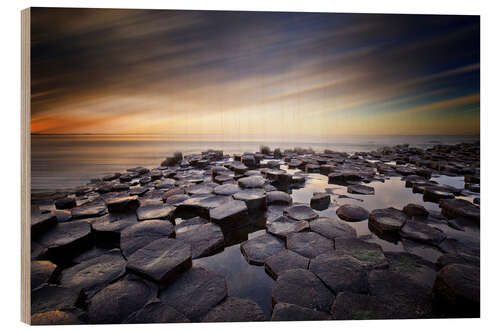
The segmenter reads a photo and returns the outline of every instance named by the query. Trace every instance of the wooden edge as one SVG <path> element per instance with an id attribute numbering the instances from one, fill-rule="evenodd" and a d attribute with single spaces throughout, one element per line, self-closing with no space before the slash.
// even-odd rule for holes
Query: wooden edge
<path id="1" fill-rule="evenodd" d="M 31 180 L 30 176 L 31 166 L 31 150 L 30 127 L 30 109 L 31 105 L 30 50 L 31 16 L 30 7 L 21 11 L 21 115 L 21 321 L 27 324 L 31 324 L 31 284 L 30 280 L 31 270 L 30 247 L 31 243 L 30 238 L 30 229 L 31 213 L 30 208 L 31 194 Z"/>

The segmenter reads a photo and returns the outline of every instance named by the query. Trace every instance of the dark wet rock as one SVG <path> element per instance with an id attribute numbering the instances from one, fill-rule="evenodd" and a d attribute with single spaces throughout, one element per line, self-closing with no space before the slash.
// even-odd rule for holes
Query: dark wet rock
<path id="1" fill-rule="evenodd" d="M 296 205 L 286 208 L 284 211 L 284 215 L 290 218 L 297 220 L 304 220 L 309 221 L 314 219 L 318 217 L 318 215 L 313 209 L 308 206 L 304 205 Z"/>
<path id="2" fill-rule="evenodd" d="M 354 185 L 350 185 L 347 187 L 347 191 L 350 193 L 355 194 L 367 195 L 371 195 L 375 194 L 375 189 L 372 187 L 364 185 L 360 185 L 356 184 Z"/>
<path id="3" fill-rule="evenodd" d="M 71 212 L 73 219 L 82 219 L 96 217 L 101 216 L 107 213 L 107 208 L 105 204 L 102 200 L 94 200 L 72 209 Z"/>
<path id="4" fill-rule="evenodd" d="M 480 176 L 478 175 L 471 174 L 468 174 L 464 175 L 464 180 L 466 183 L 470 183 L 479 184 L 480 182 Z"/>
<path id="5" fill-rule="evenodd" d="M 280 191 L 271 191 L 266 193 L 266 200 L 268 205 L 289 205 L 292 203 L 292 199 L 290 195 L 287 193 Z"/>
<path id="6" fill-rule="evenodd" d="M 166 289 L 161 292 L 159 296 L 162 302 L 173 307 L 185 316 L 192 321 L 200 321 L 209 311 L 227 297 L 227 289 L 224 277 L 213 272 L 202 268 L 192 268 L 184 273 L 172 283 L 168 285 Z"/>
<path id="7" fill-rule="evenodd" d="M 182 195 L 186 194 L 185 189 L 180 187 L 176 187 L 167 190 L 163 192 L 162 196 L 162 200 L 165 201 L 172 196 L 177 195 Z"/>
<path id="8" fill-rule="evenodd" d="M 310 259 L 302 256 L 292 251 L 284 249 L 279 252 L 266 259 L 265 264 L 265 270 L 273 279 L 277 279 L 279 275 L 291 269 L 308 269 L 309 265 Z"/>
<path id="9" fill-rule="evenodd" d="M 292 183 L 293 181 L 293 177 L 291 174 L 285 173 L 280 173 L 279 175 L 278 173 L 277 179 L 278 183 L 283 186 L 286 186 Z"/>
<path id="10" fill-rule="evenodd" d="M 480 313 L 480 274 L 479 267 L 460 264 L 451 264 L 444 267 L 438 272 L 433 289 L 437 305 L 438 311 L 443 314 L 450 317 L 479 317 Z"/>
<path id="11" fill-rule="evenodd" d="M 388 267 L 388 262 L 380 246 L 376 244 L 367 242 L 357 238 L 350 239 L 335 239 L 335 251 L 340 255 L 345 255 L 350 256 L 360 261 L 363 266 L 368 269 L 373 269 L 384 268 Z"/>
<path id="12" fill-rule="evenodd" d="M 232 199 L 230 196 L 212 195 L 207 196 L 192 197 L 178 204 L 175 213 L 175 217 L 188 218 L 199 216 L 208 219 L 210 218 L 210 210 L 232 201 Z"/>
<path id="13" fill-rule="evenodd" d="M 69 210 L 58 210 L 58 209 L 51 212 L 56 216 L 58 222 L 66 222 L 72 219 L 71 211 Z"/>
<path id="14" fill-rule="evenodd" d="M 136 211 L 135 210 L 139 205 L 138 196 L 131 196 L 125 195 L 127 196 L 120 196 L 112 197 L 105 199 L 105 202 L 107 206 L 109 212 L 113 213 L 116 212 L 122 212 L 130 210 Z"/>
<path id="15" fill-rule="evenodd" d="M 170 196 L 168 198 L 163 201 L 168 205 L 174 205 L 174 206 L 183 202 L 189 199 L 190 198 L 188 195 L 184 194 L 178 194 Z"/>
<path id="16" fill-rule="evenodd" d="M 475 221 L 479 223 L 480 217 L 480 211 L 479 207 L 463 199 L 445 199 L 440 202 L 440 206 L 442 210 L 442 214 L 447 217 L 450 218 L 464 217 Z"/>
<path id="17" fill-rule="evenodd" d="M 480 197 L 476 197 L 473 199 L 473 203 L 477 205 L 480 205 Z"/>
<path id="18" fill-rule="evenodd" d="M 221 225 L 231 225 L 237 223 L 239 224 L 244 223 L 248 220 L 248 210 L 246 205 L 243 201 L 237 200 L 231 200 L 217 207 L 210 210 L 210 220 L 215 223 Z"/>
<path id="19" fill-rule="evenodd" d="M 254 155 L 246 154 L 242 156 L 241 157 L 241 162 L 246 166 L 252 168 L 256 166 L 256 161 Z"/>
<path id="20" fill-rule="evenodd" d="M 72 308 L 76 305 L 79 297 L 78 293 L 74 290 L 67 288 L 59 286 L 53 285 L 46 285 L 32 291 L 31 296 L 31 314 L 49 311 L 54 310 L 59 310 L 63 309 Z"/>
<path id="21" fill-rule="evenodd" d="M 259 176 L 251 176 L 247 177 L 244 177 L 239 179 L 237 184 L 243 188 L 261 188 L 263 187 L 265 183 L 265 179 L 263 177 Z"/>
<path id="22" fill-rule="evenodd" d="M 228 297 L 221 303 L 207 313 L 201 322 L 242 322 L 263 321 L 265 320 L 265 316 L 262 310 L 258 305 L 258 304 L 251 300 L 232 297 Z"/>
<path id="23" fill-rule="evenodd" d="M 452 264 L 459 264 L 480 267 L 480 257 L 478 256 L 468 254 L 464 253 L 447 253 L 449 254 L 444 254 L 437 259 L 436 266 L 439 270 L 440 269 L 447 265 Z"/>
<path id="24" fill-rule="evenodd" d="M 129 190 L 130 186 L 127 184 L 120 183 L 118 184 L 113 184 L 111 190 L 113 192 L 120 192 Z"/>
<path id="25" fill-rule="evenodd" d="M 166 190 L 174 188 L 176 182 L 172 179 L 167 178 L 160 181 L 155 184 L 155 188 L 161 190 Z"/>
<path id="26" fill-rule="evenodd" d="M 132 314 L 127 318 L 126 323 L 184 323 L 191 322 L 185 316 L 176 310 L 174 308 L 159 301 L 152 301 L 147 304 L 141 309 L 137 311 Z"/>
<path id="27" fill-rule="evenodd" d="M 170 220 L 173 218 L 173 214 L 175 207 L 169 205 L 163 204 L 149 204 L 140 207 L 136 210 L 137 218 L 141 221 L 145 220 L 158 219 L 165 219 Z"/>
<path id="28" fill-rule="evenodd" d="M 369 218 L 369 222 L 370 226 L 374 227 L 377 231 L 381 233 L 388 232 L 395 232 L 401 229 L 405 224 L 407 220 L 407 216 L 403 212 L 392 207 L 382 209 L 376 209 L 371 212 Z"/>
<path id="29" fill-rule="evenodd" d="M 187 188 L 187 190 L 188 194 L 193 195 L 208 195 L 212 193 L 214 189 L 211 187 L 206 185 L 200 184 L 198 185 L 193 185 Z"/>
<path id="30" fill-rule="evenodd" d="M 51 213 L 46 213 L 48 214 L 39 214 L 31 217 L 31 234 L 33 238 L 36 238 L 42 236 L 40 235 L 53 227 L 58 223 L 56 215 Z"/>
<path id="31" fill-rule="evenodd" d="M 108 245 L 119 246 L 120 244 L 120 237 L 121 231 L 133 225 L 138 223 L 137 218 L 135 214 L 129 215 L 107 215 L 96 222 L 92 223 L 92 229 L 94 232 L 96 237 L 96 241 L 102 246 L 110 246 Z"/>
<path id="32" fill-rule="evenodd" d="M 342 291 L 349 291 L 361 293 L 365 293 L 368 292 L 368 288 L 367 271 L 363 263 L 351 256 L 345 255 L 338 251 L 331 251 L 319 255 L 311 260 L 309 267 L 309 270 L 317 276 L 336 294 Z"/>
<path id="33" fill-rule="evenodd" d="M 315 193 L 311 199 L 310 201 L 310 205 L 313 209 L 318 210 L 324 210 L 328 208 L 330 204 L 331 200 L 330 195 L 327 193 Z"/>
<path id="34" fill-rule="evenodd" d="M 411 239 L 417 241 L 434 245 L 438 245 L 440 243 L 446 238 L 446 234 L 436 228 L 430 226 L 425 223 L 412 220 L 408 220 L 405 224 L 400 230 L 400 234 L 402 237 Z"/>
<path id="35" fill-rule="evenodd" d="M 135 274 L 152 280 L 161 283 L 166 283 L 191 266 L 191 246 L 180 240 L 167 238 L 160 238 L 137 250 L 129 256 L 126 268 Z"/>
<path id="36" fill-rule="evenodd" d="M 336 320 L 359 320 L 382 319 L 388 319 L 399 318 L 398 309 L 393 306 L 389 299 L 385 299 L 379 296 L 372 296 L 363 294 L 348 292 L 342 292 L 338 294 L 331 309 L 332 318 Z"/>
<path id="37" fill-rule="evenodd" d="M 111 174 L 103 176 L 102 179 L 104 181 L 111 181 L 119 178 L 122 175 L 119 173 L 113 173 L 115 174 Z"/>
<path id="38" fill-rule="evenodd" d="M 161 166 L 174 166 L 183 159 L 182 153 L 181 152 L 177 152 L 172 156 L 168 156 L 161 164 Z"/>
<path id="39" fill-rule="evenodd" d="M 334 240 L 340 238 L 356 238 L 356 230 L 346 223 L 342 222 L 335 218 L 322 217 L 312 221 L 309 223 L 311 230 L 327 238 Z"/>
<path id="40" fill-rule="evenodd" d="M 135 224 L 123 230 L 120 236 L 120 244 L 123 254 L 126 258 L 133 254 L 134 252 L 160 238 L 169 238 L 175 236 L 174 227 L 171 222 L 164 220 L 146 220 L 146 221 Z"/>
<path id="41" fill-rule="evenodd" d="M 339 217 L 344 220 L 350 222 L 358 222 L 367 219 L 369 216 L 369 212 L 365 209 L 361 207 L 356 205 L 347 204 L 339 207 L 336 212 Z"/>
<path id="42" fill-rule="evenodd" d="M 247 190 L 237 192 L 237 193 L 233 194 L 233 198 L 237 200 L 241 200 L 245 202 L 247 206 L 249 212 L 254 212 L 266 209 L 266 195 L 264 191 L 260 189 L 247 189 Z"/>
<path id="43" fill-rule="evenodd" d="M 438 245 L 439 249 L 444 253 L 455 254 L 459 254 L 464 253 L 469 255 L 478 256 L 480 255 L 480 251 L 479 248 L 474 248 L 466 245 L 459 241 L 455 239 L 449 238 L 447 238 Z"/>
<path id="44" fill-rule="evenodd" d="M 303 269 L 293 269 L 285 272 L 278 277 L 277 282 L 273 288 L 272 293 L 272 301 L 273 305 L 280 303 L 286 303 L 293 304 L 318 311 L 328 312 L 335 298 L 334 294 L 322 283 L 320 279 L 311 272 Z"/>
<path id="45" fill-rule="evenodd" d="M 116 324 L 125 322 L 130 315 L 144 307 L 144 305 L 154 298 L 157 292 L 157 288 L 145 281 L 137 278 L 127 277 L 110 285 L 98 292 L 95 296 L 91 298 L 88 308 L 89 322 L 95 324 Z"/>
<path id="46" fill-rule="evenodd" d="M 229 182 L 234 181 L 234 177 L 230 175 L 226 174 L 222 174 L 215 177 L 214 176 L 214 181 L 218 184 L 223 184 Z"/>
<path id="47" fill-rule="evenodd" d="M 76 325 L 84 323 L 76 314 L 67 309 L 63 310 L 54 310 L 37 313 L 32 315 L 30 324 L 33 325 Z"/>
<path id="48" fill-rule="evenodd" d="M 183 220 L 182 221 L 181 223 L 176 225 L 176 230 L 178 230 L 180 228 L 187 227 L 185 226 L 198 225 L 203 224 L 210 223 L 210 221 L 201 217 L 195 217 L 191 218 Z"/>
<path id="49" fill-rule="evenodd" d="M 60 281 L 61 286 L 76 290 L 83 294 L 88 298 L 92 297 L 92 296 L 112 282 L 124 275 L 126 262 L 123 258 L 120 251 L 116 249 L 105 254 L 73 266 L 62 271 Z"/>
<path id="50" fill-rule="evenodd" d="M 389 270 L 402 276 L 404 276 L 416 284 L 429 288 L 432 288 L 436 276 L 436 272 L 434 264 L 416 255 L 402 252 L 385 252 L 384 254 L 390 263 Z"/>
<path id="51" fill-rule="evenodd" d="M 87 261 L 105 254 L 111 251 L 120 250 L 117 248 L 111 248 L 113 249 L 108 248 L 94 247 L 90 249 L 73 258 L 72 258 L 71 262 L 75 264 L 78 264 Z"/>
<path id="52" fill-rule="evenodd" d="M 274 306 L 271 321 L 309 321 L 330 320 L 331 318 L 328 313 L 323 312 L 300 306 L 294 304 L 284 303 L 279 303 Z"/>
<path id="53" fill-rule="evenodd" d="M 451 193 L 443 191 L 440 187 L 435 187 L 427 186 L 424 191 L 423 194 L 423 200 L 425 201 L 429 201 L 437 203 L 439 203 L 441 199 L 453 199 L 454 195 Z"/>
<path id="54" fill-rule="evenodd" d="M 318 234 L 314 232 L 303 232 L 299 233 L 293 233 L 288 235 L 286 239 L 286 246 L 288 249 L 308 258 L 313 258 L 320 254 L 330 251 L 334 249 L 333 241 Z"/>
<path id="55" fill-rule="evenodd" d="M 403 212 L 409 217 L 413 217 L 426 218 L 430 215 L 426 208 L 420 205 L 409 203 L 411 204 L 407 204 L 403 209 Z"/>
<path id="56" fill-rule="evenodd" d="M 284 245 L 282 241 L 271 235 L 266 233 L 262 235 L 243 242 L 240 246 L 241 251 L 246 260 L 251 264 L 259 265 L 263 265 L 266 260 L 270 257 L 276 254 L 284 249 Z"/>
<path id="57" fill-rule="evenodd" d="M 53 263 L 49 261 L 45 260 L 40 260 L 36 261 L 32 261 L 31 264 L 30 278 L 31 282 L 31 289 L 34 289 L 46 283 L 52 282 L 57 274 L 57 266 Z"/>
<path id="58" fill-rule="evenodd" d="M 214 188 L 214 193 L 218 195 L 225 195 L 227 196 L 232 195 L 240 191 L 241 190 L 238 185 L 234 184 L 227 184 L 223 185 L 220 185 Z"/>
<path id="59" fill-rule="evenodd" d="M 70 209 L 76 206 L 76 201 L 74 197 L 64 197 L 66 198 L 62 198 L 55 201 L 55 205 L 56 209 Z"/>
<path id="60" fill-rule="evenodd" d="M 299 232 L 309 229 L 309 223 L 303 220 L 299 221 L 297 220 L 291 219 L 285 216 L 281 216 L 276 219 L 266 224 L 266 228 L 268 232 L 280 238 L 286 238 L 286 236 L 292 233 Z"/>
<path id="61" fill-rule="evenodd" d="M 77 255 L 87 249 L 91 247 L 93 239 L 91 233 L 91 228 L 89 224 L 85 222 L 80 221 L 76 222 L 68 222 L 59 224 L 46 233 L 39 239 L 39 243 L 47 249 L 47 255 L 52 259 L 57 261 L 70 259 L 72 257 Z"/>
<path id="62" fill-rule="evenodd" d="M 135 195 L 139 196 L 143 196 L 145 194 L 149 191 L 149 188 L 145 187 L 137 186 L 133 187 L 131 187 L 129 191 L 129 194 L 133 196 Z"/>
<path id="63" fill-rule="evenodd" d="M 191 245 L 192 249 L 192 258 L 194 259 L 211 255 L 224 248 L 224 236 L 220 227 L 213 223 L 208 223 L 190 224 L 188 223 L 179 225 L 176 229 L 176 239 L 183 241 L 186 243 Z"/>

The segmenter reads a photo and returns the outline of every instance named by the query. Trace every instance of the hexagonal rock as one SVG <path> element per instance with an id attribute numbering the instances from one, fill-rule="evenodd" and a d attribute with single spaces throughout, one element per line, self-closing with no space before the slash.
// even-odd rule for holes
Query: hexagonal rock
<path id="1" fill-rule="evenodd" d="M 290 250 L 285 249 L 268 258 L 265 262 L 265 270 L 273 279 L 277 279 L 280 274 L 288 270 L 301 268 L 302 269 L 308 269 L 310 259 L 302 256 Z"/>
<path id="2" fill-rule="evenodd" d="M 105 199 L 105 202 L 107 206 L 109 212 L 113 213 L 114 212 L 121 212 L 129 210 L 135 210 L 139 205 L 138 197 L 136 196 L 131 196 L 125 195 L 127 196 L 120 196 L 112 197 Z"/>
<path id="3" fill-rule="evenodd" d="M 348 320 L 391 319 L 396 318 L 398 309 L 393 307 L 390 299 L 384 299 L 378 296 L 373 296 L 355 293 L 345 291 L 347 292 L 340 292 L 337 296 L 335 301 L 331 309 L 332 318 L 336 320 Z"/>
<path id="4" fill-rule="evenodd" d="M 53 227 L 58 223 L 56 214 L 48 213 L 46 214 L 39 214 L 31 217 L 31 234 L 33 238 L 37 238 L 37 237 L 41 236 L 42 233 L 45 232 Z"/>
<path id="5" fill-rule="evenodd" d="M 311 261 L 308 269 L 321 279 L 330 289 L 336 293 L 343 291 L 348 291 L 360 293 L 366 293 L 368 290 L 367 270 L 361 262 L 353 257 L 348 255 L 343 255 L 337 251 L 332 251 L 319 255 L 311 260 Z"/>
<path id="6" fill-rule="evenodd" d="M 356 230 L 348 224 L 340 221 L 335 218 L 322 217 L 309 222 L 311 230 L 327 238 L 334 240 L 338 238 L 355 238 L 357 235 Z"/>
<path id="7" fill-rule="evenodd" d="M 451 264 L 444 267 L 438 272 L 433 289 L 439 312 L 452 317 L 479 317 L 480 311 L 480 271 L 478 266 L 465 265 L 461 264 Z"/>
<path id="8" fill-rule="evenodd" d="M 201 322 L 241 322 L 264 321 L 265 317 L 264 313 L 257 303 L 251 300 L 232 297 L 228 297 L 221 303 L 207 313 Z"/>
<path id="9" fill-rule="evenodd" d="M 167 205 L 171 205 L 175 206 L 189 199 L 190 198 L 188 195 L 184 194 L 175 194 L 177 195 L 172 195 L 165 199 L 164 201 Z"/>
<path id="10" fill-rule="evenodd" d="M 167 238 L 160 238 L 139 249 L 128 257 L 128 261 L 126 266 L 127 270 L 133 273 L 160 283 L 164 283 L 169 281 L 182 272 L 191 266 L 191 246 L 180 240 Z"/>
<path id="11" fill-rule="evenodd" d="M 158 219 L 163 219 L 172 220 L 173 214 L 175 207 L 169 205 L 161 204 L 149 204 L 140 207 L 136 210 L 137 218 L 141 221 L 145 220 Z"/>
<path id="12" fill-rule="evenodd" d="M 230 225 L 236 223 L 246 222 L 248 219 L 248 210 L 246 205 L 243 201 L 237 200 L 231 200 L 217 207 L 210 210 L 210 220 L 215 223 L 221 225 Z"/>
<path id="13" fill-rule="evenodd" d="M 238 192 L 232 195 L 234 199 L 244 201 L 247 206 L 249 212 L 254 212 L 266 209 L 266 196 L 265 192 L 261 189 L 249 189 Z"/>
<path id="14" fill-rule="evenodd" d="M 290 195 L 289 194 L 282 191 L 271 191 L 266 193 L 266 201 L 268 205 L 289 205 L 292 203 L 292 199 Z"/>
<path id="15" fill-rule="evenodd" d="M 143 196 L 145 193 L 149 191 L 149 188 L 145 187 L 137 186 L 135 187 L 131 187 L 129 193 L 131 195 Z"/>
<path id="16" fill-rule="evenodd" d="M 365 209 L 361 207 L 356 205 L 347 204 L 339 207 L 336 212 L 339 217 L 344 220 L 350 222 L 357 222 L 362 221 L 368 218 L 369 216 L 369 212 Z"/>
<path id="17" fill-rule="evenodd" d="M 265 183 L 265 179 L 261 176 L 251 176 L 247 177 L 244 177 L 239 179 L 237 184 L 243 188 L 261 188 L 263 187 Z"/>
<path id="18" fill-rule="evenodd" d="M 403 212 L 409 217 L 417 217 L 426 218 L 430 215 L 426 208 L 420 205 L 409 203 L 411 204 L 407 204 L 403 209 Z"/>
<path id="19" fill-rule="evenodd" d="M 224 248 L 224 236 L 220 227 L 213 223 L 185 224 L 184 223 L 176 227 L 176 239 L 183 241 L 186 243 L 191 245 L 192 249 L 192 258 L 195 259 L 213 254 Z"/>
<path id="20" fill-rule="evenodd" d="M 318 210 L 324 210 L 328 208 L 330 204 L 331 200 L 330 194 L 326 193 L 315 193 L 311 199 L 310 201 L 310 205 L 313 209 Z"/>
<path id="21" fill-rule="evenodd" d="M 304 220 L 309 221 L 318 217 L 318 215 L 313 209 L 308 206 L 304 205 L 294 205 L 296 206 L 289 207 L 284 210 L 284 215 L 293 219 L 298 220 Z"/>
<path id="22" fill-rule="evenodd" d="M 151 284 L 141 279 L 131 277 L 127 277 L 110 285 L 98 292 L 95 296 L 90 299 L 88 310 L 89 322 L 95 324 L 116 324 L 125 322 L 131 314 L 141 309 L 146 304 L 155 297 L 158 289 Z"/>
<path id="23" fill-rule="evenodd" d="M 434 264 L 414 254 L 402 252 L 385 252 L 384 254 L 390 263 L 389 270 L 403 276 L 417 284 L 421 285 L 428 288 L 432 288 L 436 275 L 436 270 Z"/>
<path id="24" fill-rule="evenodd" d="M 101 216 L 107 213 L 107 208 L 105 204 L 102 200 L 93 200 L 95 201 L 88 202 L 80 206 L 71 209 L 71 213 L 74 219 L 82 219 Z"/>
<path id="25" fill-rule="evenodd" d="M 430 226 L 425 223 L 412 220 L 408 220 L 399 232 L 402 237 L 429 244 L 434 245 L 438 245 L 446 238 L 446 234 L 440 230 L 436 228 Z"/>
<path id="26" fill-rule="evenodd" d="M 162 302 L 173 307 L 185 316 L 192 321 L 200 321 L 209 311 L 226 298 L 227 294 L 226 282 L 224 277 L 213 272 L 202 268 L 192 268 L 184 273 L 160 293 L 159 297 Z"/>
<path id="27" fill-rule="evenodd" d="M 291 250 L 299 254 L 308 258 L 313 258 L 322 253 L 334 250 L 334 245 L 333 241 L 318 234 L 314 232 L 302 232 L 300 233 L 293 233 L 288 235 L 286 239 L 286 245 L 287 249 Z"/>
<path id="28" fill-rule="evenodd" d="M 187 193 L 191 195 L 208 195 L 212 193 L 214 189 L 211 187 L 206 185 L 200 184 L 198 185 L 193 185 L 187 188 Z"/>
<path id="29" fill-rule="evenodd" d="M 55 310 L 65 309 L 74 307 L 78 300 L 79 296 L 75 290 L 59 286 L 53 285 L 46 285 L 32 291 L 31 296 L 31 314 Z"/>
<path id="30" fill-rule="evenodd" d="M 444 254 L 437 259 L 436 266 L 439 270 L 440 269 L 447 265 L 452 264 L 460 264 L 474 266 L 480 267 L 480 257 L 478 256 L 471 255 L 464 253 L 451 253 L 449 254 Z"/>
<path id="31" fill-rule="evenodd" d="M 168 178 L 164 179 L 155 184 L 155 188 L 158 189 L 164 190 L 173 188 L 175 185 L 175 180 L 173 179 Z"/>
<path id="32" fill-rule="evenodd" d="M 432 202 L 439 203 L 441 199 L 453 199 L 454 197 L 455 196 L 451 193 L 444 191 L 443 191 L 438 187 L 436 188 L 431 186 L 427 186 L 424 190 L 423 195 L 423 200 Z"/>
<path id="33" fill-rule="evenodd" d="M 327 313 L 318 311 L 293 304 L 285 303 L 279 303 L 274 306 L 271 321 L 312 321 L 327 320 L 331 320 L 331 316 Z"/>
<path id="34" fill-rule="evenodd" d="M 92 228 L 96 236 L 96 241 L 101 245 L 109 246 L 110 244 L 118 247 L 119 245 L 121 232 L 125 229 L 138 223 L 136 215 L 132 214 L 127 216 L 120 215 L 114 216 L 107 215 L 99 221 L 92 224 Z"/>
<path id="35" fill-rule="evenodd" d="M 292 233 L 299 232 L 309 229 L 309 223 L 306 221 L 299 221 L 289 218 L 285 216 L 281 216 L 271 222 L 266 222 L 266 227 L 267 231 L 277 237 L 282 238 L 286 238 L 286 236 Z"/>
<path id="36" fill-rule="evenodd" d="M 320 279 L 311 272 L 303 269 L 293 269 L 285 272 L 279 276 L 275 285 L 272 290 L 272 304 L 285 303 L 293 304 L 318 311 L 327 312 L 333 303 L 335 298 L 334 294 L 322 283 Z"/>
<path id="37" fill-rule="evenodd" d="M 79 291 L 89 298 L 105 287 L 110 283 L 122 276 L 125 272 L 125 268 L 126 262 L 123 258 L 120 251 L 116 249 L 105 254 L 73 266 L 62 271 L 60 281 L 61 286 L 71 288 Z"/>
<path id="38" fill-rule="evenodd" d="M 347 191 L 350 193 L 354 194 L 369 195 L 374 195 L 375 193 L 375 189 L 372 187 L 364 185 L 356 184 L 354 185 L 350 185 L 347 187 Z"/>
<path id="39" fill-rule="evenodd" d="M 46 233 L 39 239 L 39 243 L 47 249 L 47 253 L 50 258 L 57 260 L 66 260 L 82 252 L 86 249 L 91 247 L 93 240 L 91 233 L 91 228 L 88 223 L 81 221 L 76 221 L 74 222 L 68 222 L 59 224 Z"/>
<path id="40" fill-rule="evenodd" d="M 31 289 L 34 289 L 40 286 L 53 280 L 56 273 L 57 266 L 53 263 L 49 261 L 45 260 L 41 260 L 37 261 L 32 261 L 31 264 L 30 278 L 31 282 Z"/>
<path id="41" fill-rule="evenodd" d="M 147 245 L 160 238 L 169 238 L 175 235 L 174 227 L 171 222 L 164 220 L 146 220 L 146 221 L 135 224 L 123 230 L 120 236 L 120 246 L 124 256 L 127 258 L 139 249 Z"/>
<path id="42" fill-rule="evenodd" d="M 282 241 L 279 240 L 273 236 L 268 234 L 265 234 L 246 241 L 240 245 L 241 251 L 247 261 L 251 264 L 259 265 L 263 265 L 266 260 L 270 257 L 284 249 L 284 245 Z"/>
<path id="43" fill-rule="evenodd" d="M 214 189 L 214 193 L 220 195 L 225 195 L 229 196 L 234 194 L 240 191 L 241 190 L 239 186 L 235 184 L 226 184 L 224 185 L 220 185 L 215 187 Z"/>
<path id="44" fill-rule="evenodd" d="M 185 317 L 185 316 L 176 310 L 172 307 L 159 301 L 152 301 L 147 304 L 141 309 L 137 311 L 132 314 L 127 318 L 126 323 L 186 323 L 191 321 Z"/>
<path id="45" fill-rule="evenodd" d="M 75 198 L 67 197 L 65 197 L 54 201 L 56 209 L 68 209 L 72 208 L 76 206 L 76 202 Z"/>
<path id="46" fill-rule="evenodd" d="M 364 268 L 369 269 L 388 268 L 388 262 L 380 246 L 376 244 L 367 242 L 356 238 L 351 239 L 335 239 L 335 250 L 337 254 L 350 256 L 355 259 L 359 260 Z"/>
<path id="47" fill-rule="evenodd" d="M 382 209 L 376 209 L 371 212 L 369 216 L 369 222 L 370 226 L 374 227 L 377 231 L 381 233 L 388 232 L 395 232 L 401 229 L 407 220 L 407 216 L 403 212 L 396 209 L 392 207 L 388 208 Z"/>
<path id="48" fill-rule="evenodd" d="M 31 320 L 30 325 L 71 325 L 84 324 L 78 317 L 78 316 L 65 309 L 66 310 L 56 310 L 48 311 L 37 313 L 31 316 Z"/>
<path id="49" fill-rule="evenodd" d="M 442 214 L 448 218 L 452 218 L 463 217 L 468 218 L 475 221 L 479 223 L 480 217 L 480 208 L 469 202 L 463 199 L 445 199 L 440 202 L 440 206 L 442 210 Z"/>

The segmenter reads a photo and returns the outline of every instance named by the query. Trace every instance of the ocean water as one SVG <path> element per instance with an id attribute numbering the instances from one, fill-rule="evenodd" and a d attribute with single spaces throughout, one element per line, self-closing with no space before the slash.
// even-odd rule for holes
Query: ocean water
<path id="1" fill-rule="evenodd" d="M 142 166 L 149 168 L 158 166 L 166 156 L 176 151 L 180 151 L 186 154 L 197 153 L 209 149 L 218 149 L 230 154 L 237 153 L 258 151 L 261 145 L 266 145 L 272 148 L 290 149 L 295 147 L 310 148 L 320 152 L 326 149 L 344 152 L 371 151 L 384 146 L 391 146 L 399 144 L 408 144 L 414 147 L 427 148 L 437 144 L 454 144 L 462 142 L 471 142 L 479 140 L 478 135 L 376 135 L 337 136 L 326 138 L 303 137 L 299 139 L 287 140 L 259 141 L 259 137 L 247 138 L 232 138 L 224 140 L 220 138 L 206 137 L 199 137 L 194 140 L 187 140 L 181 137 L 154 135 L 31 135 L 31 181 L 32 191 L 40 191 L 72 188 L 86 183 L 92 178 L 115 172 L 119 172 L 131 167 Z"/>

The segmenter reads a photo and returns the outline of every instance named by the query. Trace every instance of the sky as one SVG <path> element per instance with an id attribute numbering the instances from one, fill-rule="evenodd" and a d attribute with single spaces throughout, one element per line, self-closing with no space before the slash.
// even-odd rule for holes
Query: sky
<path id="1" fill-rule="evenodd" d="M 204 136 L 228 138 L 295 139 L 308 136 L 412 134 L 478 134 L 480 129 L 480 77 L 479 16 L 248 12 L 33 8 L 31 14 L 31 132 L 39 134 L 152 134 L 191 137 Z"/>

